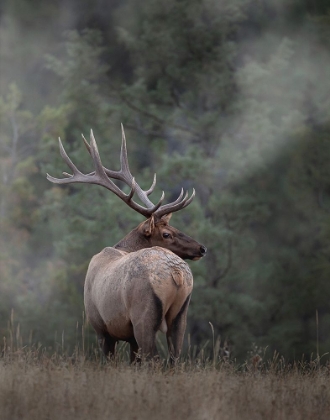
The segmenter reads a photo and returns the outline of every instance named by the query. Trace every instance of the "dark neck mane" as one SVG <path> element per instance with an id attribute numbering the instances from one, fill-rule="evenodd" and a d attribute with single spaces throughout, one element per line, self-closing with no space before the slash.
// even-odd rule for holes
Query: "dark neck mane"
<path id="1" fill-rule="evenodd" d="M 118 249 L 127 252 L 133 252 L 137 251 L 141 249 L 148 248 L 150 247 L 150 244 L 148 240 L 145 236 L 138 232 L 137 228 L 135 229 L 134 229 L 115 245 L 114 246 L 115 249 Z"/>

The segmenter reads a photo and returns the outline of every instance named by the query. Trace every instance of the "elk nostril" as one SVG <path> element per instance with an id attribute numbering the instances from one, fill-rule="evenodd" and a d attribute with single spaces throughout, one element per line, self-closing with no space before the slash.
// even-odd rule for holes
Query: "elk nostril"
<path id="1" fill-rule="evenodd" d="M 201 245 L 200 249 L 200 253 L 203 255 L 207 252 L 207 248 L 205 246 Z"/>

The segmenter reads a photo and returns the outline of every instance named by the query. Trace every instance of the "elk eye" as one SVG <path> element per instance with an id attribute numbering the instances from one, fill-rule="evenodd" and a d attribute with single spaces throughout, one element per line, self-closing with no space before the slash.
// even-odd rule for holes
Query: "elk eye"
<path id="1" fill-rule="evenodd" d="M 169 238 L 172 236 L 168 233 L 163 233 L 163 238 Z"/>

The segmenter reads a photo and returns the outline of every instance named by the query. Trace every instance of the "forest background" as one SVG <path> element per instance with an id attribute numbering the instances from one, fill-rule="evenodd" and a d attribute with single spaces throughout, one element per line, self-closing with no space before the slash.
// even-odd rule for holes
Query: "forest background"
<path id="1" fill-rule="evenodd" d="M 118 170 L 121 137 L 120 122 L 125 126 L 131 170 L 143 188 L 148 188 L 155 171 L 159 179 L 153 201 L 165 190 L 167 200 L 175 199 L 182 187 L 191 191 L 195 187 L 197 196 L 189 208 L 172 216 L 173 225 L 207 245 L 208 253 L 202 261 L 190 264 L 195 282 L 187 329 L 192 343 L 200 348 L 212 337 L 210 321 L 216 334 L 230 349 L 232 357 L 243 361 L 252 349 L 263 349 L 271 356 L 275 350 L 290 360 L 319 354 L 325 361 L 330 350 L 330 257 L 330 4 L 328 0 L 143 0 L 56 0 L 49 2 L 38 0 L 1 0 L 0 11 L 0 333 L 4 338 L 14 321 L 25 343 L 38 343 L 53 350 L 65 336 L 65 347 L 73 349 L 83 321 L 83 283 L 88 264 L 92 256 L 104 247 L 113 245 L 142 219 L 111 193 L 97 186 L 56 186 L 46 181 L 46 172 L 58 177 L 67 169 L 59 154 L 57 138 L 61 137 L 67 151 L 78 167 L 87 172 L 92 171 L 92 164 L 80 137 L 93 129 L 105 166 Z"/>

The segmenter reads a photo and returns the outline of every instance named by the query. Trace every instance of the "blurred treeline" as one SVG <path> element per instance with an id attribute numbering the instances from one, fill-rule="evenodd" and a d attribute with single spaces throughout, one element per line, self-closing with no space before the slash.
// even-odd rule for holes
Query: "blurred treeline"
<path id="1" fill-rule="evenodd" d="M 330 352 L 330 266 L 329 255 L 330 221 L 330 5 L 327 0 L 143 0 L 52 0 L 2 0 L 0 8 L 0 218 L 0 333 L 5 337 L 12 308 L 25 339 L 53 347 L 64 332 L 67 345 L 74 345 L 83 317 L 83 282 L 90 258 L 104 247 L 113 245 L 142 219 L 115 196 L 101 187 L 84 185 L 56 186 L 46 181 L 46 172 L 58 177 L 67 169 L 59 154 L 57 138 L 61 138 L 71 158 L 85 173 L 94 169 L 80 137 L 93 129 L 105 167 L 119 169 L 120 122 L 126 129 L 131 170 L 143 188 L 150 187 L 154 171 L 158 177 L 157 189 L 151 197 L 156 202 L 164 189 L 167 200 L 174 200 L 182 187 L 191 191 L 194 186 L 198 196 L 187 209 L 174 215 L 172 224 L 208 246 L 208 254 L 202 261 L 189 263 L 194 273 L 195 285 L 189 316 L 189 330 L 193 344 L 202 345 L 212 337 L 209 321 L 236 358 L 244 358 L 253 346 L 279 352 L 290 359 Z"/>

